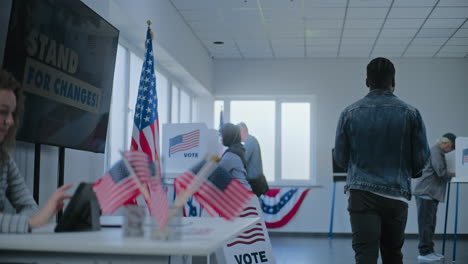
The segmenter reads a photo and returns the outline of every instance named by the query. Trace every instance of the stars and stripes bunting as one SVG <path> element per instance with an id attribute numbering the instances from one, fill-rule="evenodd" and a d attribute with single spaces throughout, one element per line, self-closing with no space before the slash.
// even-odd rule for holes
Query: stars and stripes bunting
<path id="1" fill-rule="evenodd" d="M 261 204 L 262 210 L 264 214 L 265 223 L 267 228 L 279 228 L 285 225 L 295 216 L 299 209 L 305 197 L 310 189 L 308 188 L 271 188 L 266 194 L 261 197 Z"/>

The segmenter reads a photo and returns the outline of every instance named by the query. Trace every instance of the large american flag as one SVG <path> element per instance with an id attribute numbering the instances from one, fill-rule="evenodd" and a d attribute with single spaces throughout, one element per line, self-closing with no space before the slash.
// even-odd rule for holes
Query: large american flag
<path id="1" fill-rule="evenodd" d="M 149 189 L 150 198 L 147 202 L 150 213 L 156 220 L 161 229 L 165 226 L 169 218 L 167 194 L 163 187 L 161 169 L 158 150 L 159 140 L 159 136 L 158 101 L 156 89 L 156 78 L 154 70 L 154 60 L 153 51 L 151 30 L 148 25 L 146 37 L 145 57 L 142 68 L 136 105 L 135 109 L 134 124 L 131 145 L 131 150 L 139 150 L 147 154 L 150 161 L 154 162 L 156 168 L 150 165 L 151 176 L 146 179 L 146 181 L 139 176 L 145 188 Z M 150 177 L 155 175 L 157 177 Z"/>
<path id="2" fill-rule="evenodd" d="M 129 172 L 122 160 L 120 160 L 100 179 L 92 187 L 96 195 L 102 211 L 102 214 L 112 214 L 119 208 L 130 200 L 135 199 L 140 193 L 139 184 L 136 177 L 131 177 Z"/>
<path id="3" fill-rule="evenodd" d="M 239 216 L 253 196 L 253 193 L 237 180 L 232 177 L 227 171 L 219 167 L 215 169 L 215 170 L 201 186 L 197 192 L 195 192 L 194 197 L 211 216 L 220 216 L 228 220 L 232 220 Z M 189 171 L 177 177 L 174 184 L 178 196 L 189 187 L 196 178 L 193 171 Z"/>
<path id="4" fill-rule="evenodd" d="M 179 135 L 176 136 L 172 138 L 170 138 L 169 143 L 169 156 L 181 151 L 185 151 L 199 146 L 200 136 L 200 130 L 198 129 L 193 131 Z"/>
<path id="5" fill-rule="evenodd" d="M 154 69 L 154 62 L 151 32 L 150 28 L 148 27 L 146 39 L 146 43 L 145 60 L 144 60 L 141 74 L 137 99 L 135 108 L 134 123 L 131 145 L 131 150 L 140 150 L 148 154 L 151 161 L 155 161 L 157 168 L 158 176 L 161 176 L 161 171 L 158 152 L 159 132 L 159 122 L 157 109 L 158 105 L 158 100 L 156 90 L 156 79 Z"/>

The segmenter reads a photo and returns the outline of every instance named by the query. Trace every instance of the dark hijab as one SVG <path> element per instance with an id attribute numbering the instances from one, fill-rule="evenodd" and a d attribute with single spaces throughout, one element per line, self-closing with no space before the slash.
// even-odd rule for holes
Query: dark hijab
<path id="1" fill-rule="evenodd" d="M 245 167 L 246 165 L 245 150 L 241 142 L 240 130 L 239 126 L 235 125 L 231 123 L 225 123 L 220 130 L 222 138 L 222 142 L 224 146 L 228 147 L 228 149 L 224 152 L 231 152 L 239 156 L 241 159 Z"/>

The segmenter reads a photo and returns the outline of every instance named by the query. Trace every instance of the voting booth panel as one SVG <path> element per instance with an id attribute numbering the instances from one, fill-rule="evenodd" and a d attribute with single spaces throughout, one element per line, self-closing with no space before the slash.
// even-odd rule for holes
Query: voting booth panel
<path id="1" fill-rule="evenodd" d="M 457 137 L 456 139 L 455 160 L 455 169 L 456 177 L 452 178 L 452 182 L 459 182 L 468 183 L 468 137 Z"/>
<path id="2" fill-rule="evenodd" d="M 162 143 L 161 158 L 164 176 L 168 179 L 173 179 L 188 170 L 207 156 L 220 155 L 220 147 L 218 131 L 207 128 L 206 124 L 202 123 L 183 123 L 179 124 L 164 124 L 162 130 Z"/>

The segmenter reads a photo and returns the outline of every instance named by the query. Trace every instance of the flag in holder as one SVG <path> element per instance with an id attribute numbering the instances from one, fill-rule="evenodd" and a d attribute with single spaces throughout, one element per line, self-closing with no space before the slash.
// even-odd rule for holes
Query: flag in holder
<path id="1" fill-rule="evenodd" d="M 232 220 L 238 216 L 253 197 L 253 193 L 237 180 L 232 177 L 229 172 L 217 166 L 211 166 L 210 171 L 203 169 L 207 166 L 205 161 L 202 162 L 189 171 L 177 177 L 174 184 L 177 194 L 176 205 L 179 198 L 183 205 L 190 196 L 194 195 L 195 198 L 208 213 L 213 216 L 220 216 L 228 220 Z"/>

